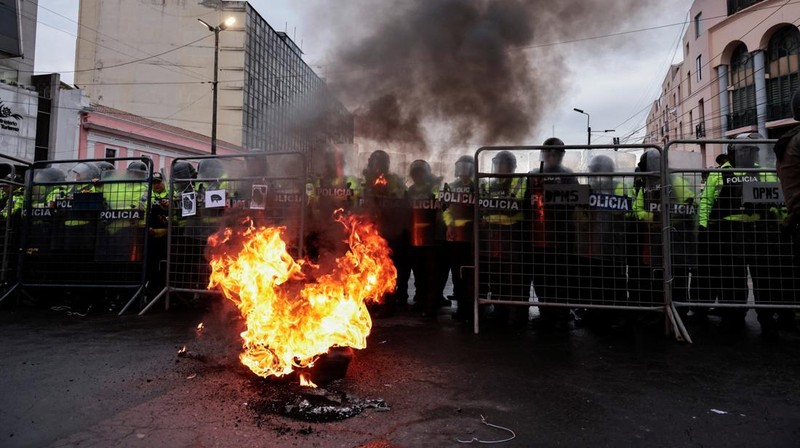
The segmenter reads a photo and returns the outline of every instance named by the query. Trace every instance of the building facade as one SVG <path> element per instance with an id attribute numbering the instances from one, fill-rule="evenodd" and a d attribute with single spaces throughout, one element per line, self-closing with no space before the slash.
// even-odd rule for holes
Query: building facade
<path id="1" fill-rule="evenodd" d="M 231 16 L 237 21 L 219 34 L 218 138 L 251 150 L 286 151 L 308 151 L 329 144 L 351 144 L 353 137 L 352 116 L 330 92 L 325 84 L 303 60 L 301 50 L 286 34 L 274 30 L 248 2 L 215 0 L 166 0 L 158 2 L 137 2 L 118 0 L 80 0 L 75 83 L 85 90 L 92 101 L 205 135 L 211 135 L 212 84 L 214 61 L 214 33 L 197 23 L 199 18 L 215 27 Z"/>
<path id="2" fill-rule="evenodd" d="M 768 138 L 777 138 L 797 124 L 791 117 L 790 103 L 793 92 L 800 88 L 800 3 L 777 0 L 695 0 L 689 12 L 690 21 L 682 40 L 683 61 L 670 67 L 662 85 L 660 97 L 653 103 L 647 119 L 646 142 L 663 143 L 678 139 L 704 138 L 708 139 L 733 137 L 742 133 L 758 132 Z M 678 149 L 701 152 L 704 166 L 715 166 L 714 158 L 724 149 L 719 145 L 687 146 L 677 145 Z"/>
<path id="3" fill-rule="evenodd" d="M 38 4 L 37 0 L 5 0 L 0 3 L 0 153 L 30 161 L 34 160 L 37 126 L 38 95 L 32 83 L 35 55 L 36 27 Z"/>

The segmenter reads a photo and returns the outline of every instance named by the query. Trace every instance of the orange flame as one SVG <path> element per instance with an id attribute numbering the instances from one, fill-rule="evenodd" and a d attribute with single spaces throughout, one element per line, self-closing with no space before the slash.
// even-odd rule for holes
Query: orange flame
<path id="1" fill-rule="evenodd" d="M 384 187 L 388 185 L 388 180 L 382 173 L 374 182 L 374 186 Z"/>
<path id="2" fill-rule="evenodd" d="M 304 373 L 300 373 L 299 378 L 300 385 L 304 387 L 315 388 L 319 387 Z"/>
<path id="3" fill-rule="evenodd" d="M 366 301 L 380 301 L 383 295 L 395 289 L 397 272 L 390 259 L 388 244 L 379 234 L 375 226 L 364 217 L 336 214 L 336 220 L 344 226 L 349 250 L 337 260 L 330 272 L 310 278 L 303 269 L 307 264 L 312 271 L 321 268 L 291 258 L 281 237 L 284 227 L 255 227 L 248 217 L 245 221 L 246 229 L 238 231 L 226 228 L 208 238 L 212 250 L 210 288 L 219 288 L 226 297 L 237 305 L 246 321 L 246 330 L 241 333 L 244 351 L 240 355 L 240 361 L 259 376 L 284 376 L 296 369 L 309 367 L 331 347 L 365 348 L 372 322 L 366 307 Z"/>

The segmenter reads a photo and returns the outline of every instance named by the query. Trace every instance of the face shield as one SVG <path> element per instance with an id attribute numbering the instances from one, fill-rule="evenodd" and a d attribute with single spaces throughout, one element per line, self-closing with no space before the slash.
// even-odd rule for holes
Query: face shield
<path id="1" fill-rule="evenodd" d="M 751 168 L 755 168 L 759 162 L 759 147 L 755 145 L 734 144 L 729 150 L 729 157 L 732 165 L 736 168 L 742 168 L 746 169 Z"/>
<path id="2" fill-rule="evenodd" d="M 474 163 L 470 160 L 458 160 L 455 165 L 455 176 L 458 178 L 471 178 L 474 174 Z"/>
<path id="3" fill-rule="evenodd" d="M 615 172 L 615 163 L 611 158 L 605 155 L 597 155 L 592 158 L 589 163 L 588 168 L 588 173 L 610 173 Z M 614 185 L 614 181 L 613 176 L 591 176 L 588 180 L 591 189 L 596 192 L 609 193 L 613 193 Z"/>
<path id="4" fill-rule="evenodd" d="M 543 149 L 541 152 L 541 160 L 543 163 L 545 169 L 551 170 L 562 166 L 563 160 L 566 152 L 562 149 Z"/>
<path id="5" fill-rule="evenodd" d="M 100 171 L 97 166 L 86 163 L 79 163 L 70 170 L 67 175 L 67 181 L 87 181 L 100 178 Z"/>
<path id="6" fill-rule="evenodd" d="M 511 152 L 507 151 L 502 151 L 492 158 L 493 174 L 511 174 L 515 172 L 516 168 L 516 158 Z"/>

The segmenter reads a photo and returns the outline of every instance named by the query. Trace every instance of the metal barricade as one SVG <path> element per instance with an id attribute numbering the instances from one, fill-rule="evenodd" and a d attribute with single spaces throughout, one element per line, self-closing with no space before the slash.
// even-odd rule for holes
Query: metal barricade
<path id="1" fill-rule="evenodd" d="M 135 290 L 125 306 L 130 306 L 144 290 L 148 244 L 145 204 L 149 203 L 152 177 L 152 161 L 147 158 L 117 158 L 113 159 L 83 159 L 34 162 L 26 175 L 18 272 L 18 282 L 13 289 L 49 288 L 128 289 Z M 103 170 L 93 162 L 109 162 L 109 169 Z"/>
<path id="2" fill-rule="evenodd" d="M 22 208 L 24 196 L 24 190 L 23 175 L 31 163 L 15 158 L 0 154 L 0 291 L 4 292 L 15 285 L 17 281 L 17 267 L 19 252 L 19 243 L 22 218 Z M 0 300 L 1 302 L 5 297 L 4 295 Z"/>
<path id="3" fill-rule="evenodd" d="M 669 276 L 668 256 L 661 247 L 669 237 L 664 219 L 648 206 L 651 201 L 659 207 L 664 198 L 664 189 L 660 188 L 664 173 L 660 147 L 656 145 L 609 145 L 588 147 L 568 146 L 484 147 L 475 152 L 476 179 L 479 185 L 474 227 L 475 267 L 474 330 L 479 333 L 482 305 L 494 305 L 496 319 L 527 319 L 527 307 L 538 306 L 543 324 L 565 320 L 570 308 L 592 310 L 666 311 L 669 328 L 679 337 L 684 333 L 670 313 L 666 280 Z M 655 154 L 652 165 L 637 172 L 638 155 L 646 150 Z M 517 162 L 509 171 L 501 166 L 509 158 Z"/>
<path id="4" fill-rule="evenodd" d="M 690 309 L 703 317 L 712 307 L 725 324 L 742 324 L 748 309 L 755 308 L 762 326 L 773 324 L 776 313 L 781 319 L 784 312 L 794 320 L 794 310 L 800 308 L 800 301 L 797 296 L 797 266 L 794 260 L 791 236 L 781 228 L 787 212 L 779 181 L 774 166 L 773 140 L 730 140 L 674 141 L 666 146 L 667 157 L 671 158 L 683 152 L 675 149 L 676 144 L 693 149 L 699 145 L 726 145 L 730 161 L 714 169 L 669 168 L 669 177 L 673 194 L 670 199 L 672 239 L 673 303 L 685 315 Z M 681 200 L 682 189 L 694 193 L 696 199 L 691 204 Z M 741 155 L 732 157 L 730 149 Z"/>
<path id="5" fill-rule="evenodd" d="M 207 238 L 221 228 L 228 218 L 250 216 L 255 222 L 285 227 L 284 236 L 289 251 L 296 258 L 302 257 L 306 201 L 306 156 L 299 152 L 271 152 L 233 155 L 177 158 L 172 162 L 167 205 L 167 233 L 163 240 L 153 239 L 154 255 L 163 254 L 160 260 L 151 260 L 162 267 L 162 273 L 152 272 L 150 290 L 159 292 L 139 314 L 144 314 L 163 297 L 168 310 L 171 294 L 176 292 L 196 295 L 217 293 L 207 289 L 211 269 L 206 253 Z M 166 277 L 163 285 L 154 285 L 154 279 L 162 275 Z M 196 177 L 185 174 L 190 171 L 196 173 Z"/>

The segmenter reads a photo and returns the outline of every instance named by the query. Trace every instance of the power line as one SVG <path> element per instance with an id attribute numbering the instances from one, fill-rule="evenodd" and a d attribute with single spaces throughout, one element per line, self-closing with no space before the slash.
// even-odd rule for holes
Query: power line
<path id="1" fill-rule="evenodd" d="M 103 45 L 98 42 L 89 40 L 47 23 L 41 20 L 37 17 L 34 17 L 19 10 L 20 15 L 36 22 L 36 23 L 63 33 L 76 38 L 93 44 L 99 47 L 108 49 L 114 52 L 131 57 L 136 57 L 114 48 Z M 182 73 L 175 70 L 172 67 L 176 69 L 183 69 L 183 68 L 171 62 L 164 60 L 164 61 L 169 63 L 169 65 L 158 65 L 158 66 L 175 73 L 179 75 L 188 75 L 197 79 L 203 79 L 205 78 L 200 78 L 193 72 L 189 71 L 186 73 Z M 0 4 L 0 8 L 10 11 L 12 10 L 3 4 Z M 20 72 L 27 73 L 27 70 L 19 70 Z M 35 71 L 30 72 L 35 74 Z"/>
<path id="2" fill-rule="evenodd" d="M 740 40 L 742 39 L 775 14 L 783 7 L 791 3 L 798 3 L 797 1 L 792 2 L 788 0 L 779 7 L 774 11 L 751 28 L 736 40 Z M 709 77 L 709 81 L 700 87 L 696 88 L 694 92 L 687 97 L 681 100 L 680 104 L 682 104 L 696 96 L 706 88 L 712 84 L 712 77 Z M 631 134 L 634 134 L 642 130 L 646 130 L 647 126 L 658 120 L 658 118 L 651 120 L 646 120 L 645 124 L 632 132 Z M 712 60 L 721 55 L 724 51 L 723 51 L 710 58 L 708 62 L 703 65 L 703 68 L 710 64 Z M 711 100 L 719 96 L 723 92 L 718 92 L 709 96 L 708 100 Z M 676 117 L 676 119 L 685 117 L 685 116 L 694 109 L 691 109 L 682 113 L 680 117 Z M 673 91 L 678 86 L 674 86 L 668 93 Z M 796 25 L 799 19 L 792 23 Z M 755 76 L 757 71 L 753 71 Z M 766 64 L 763 70 L 766 70 Z"/>
<path id="3" fill-rule="evenodd" d="M 149 56 L 146 52 L 113 36 L 107 34 L 79 22 L 69 17 L 63 15 L 42 5 L 39 5 L 40 8 L 50 12 L 65 19 L 74 23 L 80 27 L 87 29 L 96 33 L 99 35 L 105 36 L 112 40 L 120 43 L 123 45 Z M 172 64 L 177 68 L 182 70 L 191 75 L 198 76 L 204 76 L 202 73 L 196 72 L 187 68 L 178 66 L 171 62 L 157 57 L 160 55 L 154 55 L 153 57 L 165 62 Z M 124 53 L 117 51 L 121 54 L 125 54 Z M 76 38 L 80 38 L 79 36 L 75 36 Z M 110 47 L 104 47 L 110 49 Z"/>

